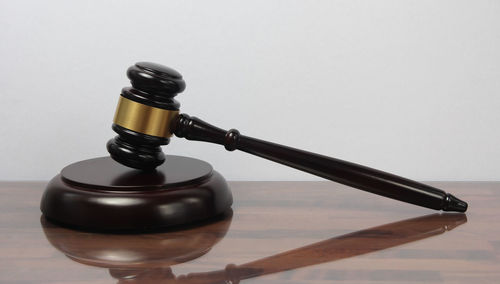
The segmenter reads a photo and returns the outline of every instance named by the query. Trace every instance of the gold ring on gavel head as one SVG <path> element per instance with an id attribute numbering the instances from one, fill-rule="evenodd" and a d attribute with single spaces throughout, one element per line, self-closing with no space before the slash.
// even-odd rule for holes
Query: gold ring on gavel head
<path id="1" fill-rule="evenodd" d="M 153 136 L 168 138 L 168 137 L 172 136 L 172 123 L 178 115 L 179 111 L 177 110 L 168 110 L 146 105 L 133 101 L 122 96 L 120 96 L 114 119 L 114 123 L 120 126 L 136 132 Z"/>

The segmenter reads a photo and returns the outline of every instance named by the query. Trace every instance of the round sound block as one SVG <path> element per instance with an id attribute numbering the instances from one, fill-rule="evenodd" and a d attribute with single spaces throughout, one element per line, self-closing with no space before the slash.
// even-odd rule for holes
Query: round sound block
<path id="1" fill-rule="evenodd" d="M 165 163 L 153 170 L 148 172 L 128 168 L 116 162 L 109 157 L 104 157 L 80 161 L 65 167 L 60 174 L 54 177 L 47 186 L 41 201 L 41 210 L 46 218 L 62 224 L 83 229 L 104 230 L 148 230 L 185 224 L 211 218 L 224 212 L 232 206 L 232 196 L 225 179 L 206 162 L 188 157 L 167 155 Z"/>

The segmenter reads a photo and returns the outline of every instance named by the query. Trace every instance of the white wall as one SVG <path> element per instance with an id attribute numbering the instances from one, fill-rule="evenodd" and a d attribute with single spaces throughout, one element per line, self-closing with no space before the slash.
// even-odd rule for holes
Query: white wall
<path id="1" fill-rule="evenodd" d="M 48 180 L 67 164 L 83 159 L 106 155 L 105 142 L 114 135 L 110 128 L 120 89 L 129 84 L 124 71 L 136 61 L 153 61 L 173 67 L 183 74 L 187 83 L 186 91 L 178 96 L 183 111 L 225 128 L 238 128 L 242 133 L 352 161 L 420 180 L 500 180 L 500 1 L 190 1 L 0 1 L 0 156 L 0 180 Z M 176 139 L 164 149 L 167 153 L 197 157 L 209 161 L 230 180 L 309 180 L 315 177 L 243 153 L 227 152 L 220 146 Z"/>

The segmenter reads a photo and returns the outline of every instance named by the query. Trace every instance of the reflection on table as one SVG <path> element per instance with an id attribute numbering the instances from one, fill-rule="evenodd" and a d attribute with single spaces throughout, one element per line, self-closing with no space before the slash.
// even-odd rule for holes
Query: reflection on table
<path id="1" fill-rule="evenodd" d="M 42 217 L 41 222 L 45 234 L 50 243 L 60 251 L 73 260 L 88 265 L 109 268 L 110 275 L 121 283 L 237 283 L 241 280 L 347 258 L 381 250 L 439 235 L 467 222 L 466 215 L 456 213 L 428 215 L 370 228 L 339 236 L 240 265 L 228 264 L 224 269 L 206 272 L 199 272 L 176 276 L 172 273 L 171 266 L 187 262 L 208 253 L 213 246 L 223 239 L 231 224 L 232 212 L 228 212 L 218 218 L 193 226 L 186 226 L 167 231 L 144 234 L 108 234 L 85 232 L 60 227 L 49 222 Z"/>

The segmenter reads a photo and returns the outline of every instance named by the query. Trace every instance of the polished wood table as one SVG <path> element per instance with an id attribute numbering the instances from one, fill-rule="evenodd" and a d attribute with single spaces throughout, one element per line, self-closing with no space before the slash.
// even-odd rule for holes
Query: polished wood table
<path id="1" fill-rule="evenodd" d="M 197 225 L 144 234 L 106 234 L 73 230 L 50 223 L 41 216 L 39 202 L 46 182 L 2 182 L 0 186 L 0 283 L 332 283 L 500 283 L 500 182 L 436 182 L 430 183 L 470 202 L 467 214 L 445 214 L 384 198 L 330 182 L 230 182 L 234 198 L 233 210 L 218 218 Z"/>

